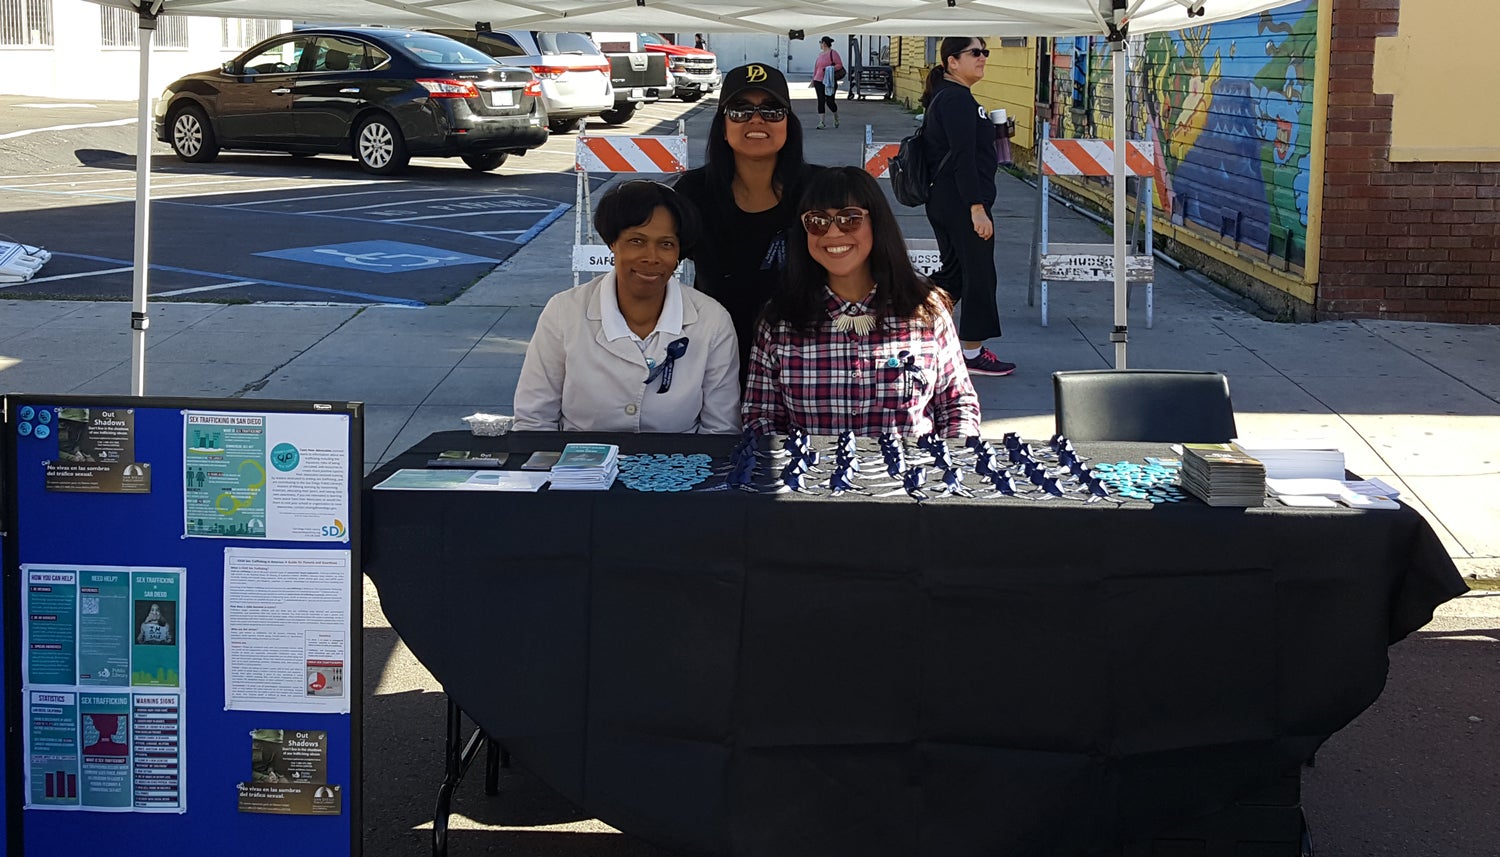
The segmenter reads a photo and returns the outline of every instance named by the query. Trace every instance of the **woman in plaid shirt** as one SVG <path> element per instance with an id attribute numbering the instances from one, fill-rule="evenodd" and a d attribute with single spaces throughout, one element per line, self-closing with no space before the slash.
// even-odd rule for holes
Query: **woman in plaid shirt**
<path id="1" fill-rule="evenodd" d="M 914 436 L 932 432 L 948 438 L 979 435 L 979 407 L 944 293 L 913 270 L 892 211 L 876 181 L 857 166 L 825 169 L 812 180 L 802 197 L 801 233 L 788 236 L 788 277 L 763 312 L 750 357 L 743 409 L 744 426 L 762 434 L 800 429 L 810 434 L 831 435 L 847 431 L 866 437 L 891 432 Z"/>

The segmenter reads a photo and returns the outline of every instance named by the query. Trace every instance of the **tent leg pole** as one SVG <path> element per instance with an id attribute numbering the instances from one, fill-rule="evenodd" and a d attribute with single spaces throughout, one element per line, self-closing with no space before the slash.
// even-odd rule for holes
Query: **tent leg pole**
<path id="1" fill-rule="evenodd" d="M 1114 326 L 1110 337 L 1115 347 L 1115 369 L 1127 369 L 1128 308 L 1127 303 L 1127 235 L 1126 117 L 1127 47 L 1123 40 L 1113 44 L 1113 144 L 1114 260 Z"/>
<path id="2" fill-rule="evenodd" d="M 148 12 L 142 12 L 139 17 L 138 41 L 139 61 L 139 90 L 138 94 L 136 174 L 131 326 L 131 396 L 145 396 L 145 367 L 146 333 L 149 326 L 147 307 L 149 281 L 151 157 L 152 135 L 152 94 L 150 90 L 150 64 L 153 37 L 157 24 L 156 17 Z"/>

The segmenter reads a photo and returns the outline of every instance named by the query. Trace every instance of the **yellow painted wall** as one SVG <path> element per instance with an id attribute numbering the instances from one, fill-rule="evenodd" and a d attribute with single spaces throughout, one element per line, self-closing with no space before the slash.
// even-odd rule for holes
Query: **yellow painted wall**
<path id="1" fill-rule="evenodd" d="M 1494 0 L 1405 0 L 1399 10 L 1399 35 L 1376 39 L 1374 91 L 1395 96 L 1390 160 L 1396 162 L 1423 161 L 1500 162 L 1500 111 L 1496 110 L 1495 86 L 1500 85 L 1500 53 L 1493 44 L 1500 25 L 1500 4 Z"/>

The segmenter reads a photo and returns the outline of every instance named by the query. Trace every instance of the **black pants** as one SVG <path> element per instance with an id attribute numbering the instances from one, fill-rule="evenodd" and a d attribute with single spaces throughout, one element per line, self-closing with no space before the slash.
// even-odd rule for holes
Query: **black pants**
<path id="1" fill-rule="evenodd" d="M 837 115 L 838 111 L 836 102 L 837 84 L 830 90 L 826 90 L 824 83 L 816 80 L 813 85 L 817 99 L 817 110 L 820 116 L 824 114 L 825 103 L 830 111 Z"/>
<path id="2" fill-rule="evenodd" d="M 994 238 L 981 239 L 974 231 L 969 207 L 954 195 L 945 193 L 940 185 L 933 188 L 933 197 L 926 206 L 926 214 L 936 237 L 942 265 L 932 276 L 933 281 L 947 292 L 959 305 L 958 335 L 963 342 L 975 342 L 1001 336 L 1001 328 L 996 300 L 997 275 L 994 254 Z"/>

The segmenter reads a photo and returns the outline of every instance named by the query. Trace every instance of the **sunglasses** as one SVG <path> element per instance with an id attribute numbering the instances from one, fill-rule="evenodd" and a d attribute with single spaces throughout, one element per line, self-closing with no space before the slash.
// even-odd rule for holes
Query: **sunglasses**
<path id="1" fill-rule="evenodd" d="M 841 232 L 848 233 L 858 228 L 865 221 L 869 214 L 868 210 L 850 206 L 842 209 L 831 215 L 823 211 L 813 210 L 801 214 L 801 221 L 807 231 L 814 236 L 824 236 L 835 223 Z"/>
<path id="2" fill-rule="evenodd" d="M 787 108 L 762 104 L 763 105 L 745 105 L 729 108 L 724 111 L 726 118 L 735 123 L 747 123 L 758 113 L 765 122 L 774 123 L 785 121 L 789 112 Z"/>
<path id="3" fill-rule="evenodd" d="M 959 51 L 952 56 L 960 57 L 966 54 L 974 58 L 989 57 L 991 52 L 987 49 L 977 48 L 970 48 Z"/>

